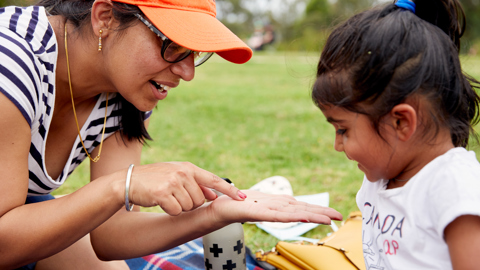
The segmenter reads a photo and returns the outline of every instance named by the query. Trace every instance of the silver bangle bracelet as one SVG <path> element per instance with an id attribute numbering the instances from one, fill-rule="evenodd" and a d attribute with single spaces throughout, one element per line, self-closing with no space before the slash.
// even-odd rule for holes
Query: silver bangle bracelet
<path id="1" fill-rule="evenodd" d="M 129 197 L 129 191 L 131 179 L 132 172 L 133 170 L 134 164 L 131 164 L 128 169 L 125 185 L 125 206 L 127 211 L 132 211 L 134 204 L 130 204 Z"/>

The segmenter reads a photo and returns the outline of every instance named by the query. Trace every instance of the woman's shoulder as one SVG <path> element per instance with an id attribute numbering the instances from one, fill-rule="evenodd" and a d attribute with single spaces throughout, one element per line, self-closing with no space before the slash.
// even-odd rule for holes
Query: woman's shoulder
<path id="1" fill-rule="evenodd" d="M 49 96 L 53 96 L 54 91 L 55 75 L 54 75 L 57 56 L 57 51 L 56 38 L 47 16 L 43 7 L 35 6 L 25 7 L 9 6 L 0 8 L 0 62 L 4 68 L 0 68 L 0 86 L 2 93 L 12 101 L 22 113 L 30 125 L 34 123 L 34 118 L 38 118 L 36 113 L 41 106 L 45 103 Z M 52 104 L 46 104 L 46 108 Z"/>
<path id="2" fill-rule="evenodd" d="M 44 7 L 38 6 L 21 7 L 15 6 L 8 6 L 6 7 L 0 8 L 0 37 L 2 40 L 1 44 L 11 43 L 9 47 L 17 48 L 30 55 L 30 57 L 35 56 L 43 61 L 51 62 L 56 60 L 57 43 L 55 34 L 50 24 Z"/>

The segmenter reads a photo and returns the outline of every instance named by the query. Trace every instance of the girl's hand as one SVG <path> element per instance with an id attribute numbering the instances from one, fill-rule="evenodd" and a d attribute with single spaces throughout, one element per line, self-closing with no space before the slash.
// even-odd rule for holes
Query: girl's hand
<path id="1" fill-rule="evenodd" d="M 229 184 L 219 177 L 188 162 L 168 162 L 166 163 L 159 163 L 140 166 L 135 166 L 131 178 L 129 197 L 131 202 L 137 205 L 147 207 L 160 206 L 168 215 L 178 215 L 182 212 L 192 210 L 204 204 L 206 199 L 213 200 L 218 196 L 210 189 L 214 189 L 228 196 L 234 200 L 242 201 L 246 196 L 235 187 Z"/>
<path id="2" fill-rule="evenodd" d="M 251 190 L 242 190 L 248 197 L 243 201 L 236 201 L 227 196 L 221 196 L 209 205 L 213 216 L 216 221 L 227 224 L 234 222 L 247 222 L 258 221 L 281 222 L 310 222 L 324 224 L 331 224 L 331 220 L 342 220 L 342 215 L 334 209 L 306 203 L 298 201 L 291 196 L 285 195 L 277 195 L 267 194 Z"/>

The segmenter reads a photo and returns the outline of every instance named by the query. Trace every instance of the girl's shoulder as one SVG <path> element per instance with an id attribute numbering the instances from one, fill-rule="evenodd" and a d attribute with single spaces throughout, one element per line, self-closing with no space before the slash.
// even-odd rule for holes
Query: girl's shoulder
<path id="1" fill-rule="evenodd" d="M 426 166 L 427 170 L 423 174 L 432 174 L 438 177 L 455 179 L 459 181 L 463 179 L 479 179 L 476 182 L 480 181 L 480 164 L 478 160 L 474 151 L 469 151 L 462 147 L 458 147 L 450 150 L 444 154 L 438 157 L 431 162 Z"/>
<path id="2" fill-rule="evenodd" d="M 428 164 L 407 183 L 408 189 L 412 192 L 419 192 L 425 194 L 429 199 L 432 204 L 438 204 L 443 205 L 448 202 L 454 204 L 465 199 L 478 201 L 480 204 L 480 164 L 476 157 L 475 152 L 464 149 L 466 148 L 458 147 L 450 150 L 446 153 L 436 158 Z"/>

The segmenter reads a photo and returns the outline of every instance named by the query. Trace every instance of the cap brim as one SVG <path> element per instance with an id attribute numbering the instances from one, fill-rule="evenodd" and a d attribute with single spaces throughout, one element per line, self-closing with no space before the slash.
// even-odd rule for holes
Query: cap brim
<path id="1" fill-rule="evenodd" d="M 239 64 L 247 62 L 252 56 L 253 52 L 244 42 L 233 33 L 216 18 L 208 14 L 199 12 L 143 6 L 138 6 L 142 11 L 153 24 L 164 34 L 171 40 L 184 47 L 195 51 L 206 52 L 214 52 L 223 58 L 231 62 Z"/>

